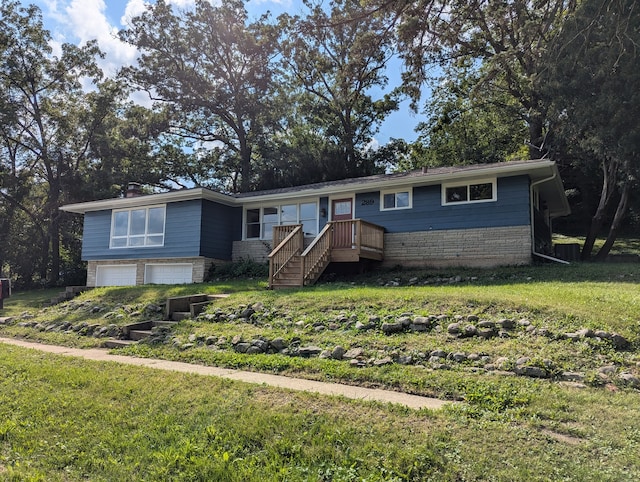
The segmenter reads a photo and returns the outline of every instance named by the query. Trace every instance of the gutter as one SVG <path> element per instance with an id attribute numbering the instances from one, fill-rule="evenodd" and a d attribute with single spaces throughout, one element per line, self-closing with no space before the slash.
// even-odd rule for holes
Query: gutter
<path id="1" fill-rule="evenodd" d="M 554 180 L 558 175 L 557 171 L 554 170 L 553 174 L 549 177 L 531 183 L 530 188 L 530 215 L 531 237 L 532 247 L 531 245 L 532 255 L 540 257 L 552 261 L 563 264 L 569 265 L 570 262 L 556 258 L 551 256 L 536 252 L 535 247 L 535 214 L 533 202 L 534 200 L 534 187 L 540 184 Z"/>

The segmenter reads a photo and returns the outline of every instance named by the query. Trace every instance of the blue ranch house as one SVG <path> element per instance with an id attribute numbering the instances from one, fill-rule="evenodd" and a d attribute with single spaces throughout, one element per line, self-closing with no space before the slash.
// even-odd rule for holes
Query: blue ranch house
<path id="1" fill-rule="evenodd" d="M 87 286 L 130 285 L 149 283 L 168 284 L 203 282 L 210 265 L 244 259 L 270 263 L 270 287 L 301 286 L 315 282 L 330 263 L 374 261 L 387 265 L 438 267 L 457 266 L 481 267 L 527 264 L 535 257 L 548 257 L 551 253 L 551 225 L 554 218 L 567 215 L 570 211 L 556 164 L 545 159 L 465 166 L 431 168 L 402 173 L 365 177 L 250 193 L 226 194 L 203 188 L 185 189 L 142 196 L 134 188 L 123 198 L 93 201 L 63 206 L 61 210 L 84 215 L 82 259 L 88 262 Z"/>

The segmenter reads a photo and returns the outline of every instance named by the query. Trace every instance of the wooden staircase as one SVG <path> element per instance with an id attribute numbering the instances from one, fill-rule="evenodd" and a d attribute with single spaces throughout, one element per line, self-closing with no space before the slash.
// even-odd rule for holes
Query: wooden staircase
<path id="1" fill-rule="evenodd" d="M 301 225 L 274 226 L 273 245 L 277 247 L 269 254 L 269 289 L 299 287 L 314 284 L 331 262 L 357 262 L 363 259 L 383 260 L 384 228 L 370 223 L 357 219 L 344 221 L 334 221 L 327 223 L 318 236 L 304 250 L 304 238 Z"/>

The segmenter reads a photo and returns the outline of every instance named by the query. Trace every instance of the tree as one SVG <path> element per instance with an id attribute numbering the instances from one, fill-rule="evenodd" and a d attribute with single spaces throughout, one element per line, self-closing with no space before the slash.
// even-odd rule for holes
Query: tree
<path id="1" fill-rule="evenodd" d="M 82 47 L 64 44 L 60 57 L 53 56 L 49 43 L 50 35 L 43 27 L 40 12 L 35 6 L 21 7 L 18 2 L 3 0 L 1 4 L 0 37 L 1 58 L 0 71 L 0 88 L 4 113 L 0 121 L 0 142 L 3 182 L 0 196 L 8 219 L 16 221 L 18 213 L 30 220 L 39 236 L 40 277 L 56 283 L 60 272 L 60 223 L 62 214 L 57 210 L 64 200 L 65 182 L 69 175 L 80 168 L 88 150 L 89 140 L 103 112 L 93 111 L 82 89 L 81 81 L 87 79 L 99 80 L 101 73 L 94 60 L 100 53 L 95 42 Z"/>
<path id="2" fill-rule="evenodd" d="M 137 47 L 140 52 L 137 67 L 123 69 L 122 74 L 136 87 L 147 91 L 151 99 L 170 105 L 172 132 L 213 147 L 211 155 L 202 157 L 223 169 L 217 174 L 227 176 L 227 190 L 249 191 L 254 181 L 253 165 L 256 146 L 260 143 L 265 124 L 271 123 L 274 113 L 270 107 L 270 97 L 278 80 L 274 69 L 278 32 L 275 27 L 266 23 L 266 17 L 250 24 L 242 2 L 238 0 L 226 0 L 218 7 L 205 0 L 197 0 L 193 10 L 177 13 L 163 0 L 153 5 L 149 5 L 146 12 L 132 20 L 129 28 L 120 32 L 121 40 Z"/>
<path id="3" fill-rule="evenodd" d="M 378 123 L 399 106 L 395 95 L 383 95 L 374 101 L 374 89 L 380 89 L 386 85 L 388 80 L 384 70 L 394 53 L 394 21 L 381 16 L 363 15 L 366 11 L 357 0 L 332 0 L 327 10 L 322 5 L 304 1 L 311 13 L 306 17 L 282 17 L 281 21 L 286 27 L 288 41 L 284 45 L 284 63 L 293 85 L 302 88 L 300 109 L 306 122 L 340 148 L 342 169 L 328 174 L 328 178 L 333 179 L 371 174 L 377 170 L 370 157 L 363 153 L 377 130 Z"/>
<path id="4" fill-rule="evenodd" d="M 527 137 L 527 126 L 518 112 L 517 102 L 509 95 L 500 90 L 494 91 L 478 80 L 483 76 L 482 67 L 464 64 L 447 68 L 435 88 L 425 110 L 430 116 L 428 121 L 419 125 L 416 130 L 421 133 L 418 141 L 424 145 L 420 154 L 414 158 L 415 167 L 500 162 L 516 158 L 522 158 L 528 155 L 525 145 Z"/>
<path id="5" fill-rule="evenodd" d="M 489 0 L 421 0 L 392 2 L 386 1 L 371 2 L 382 10 L 390 11 L 392 16 L 400 16 L 399 29 L 401 53 L 405 61 L 404 88 L 417 103 L 422 86 L 429 76 L 430 67 L 434 65 L 445 66 L 463 61 L 482 64 L 481 76 L 476 80 L 497 95 L 507 95 L 515 100 L 516 113 L 527 124 L 529 133 L 527 141 L 530 159 L 542 157 L 549 151 L 546 141 L 547 127 L 547 107 L 543 101 L 540 86 L 536 80 L 547 67 L 541 60 L 549 43 L 561 28 L 564 18 L 576 8 L 576 0 L 543 0 L 532 2 L 528 0 L 495 1 Z"/>
<path id="6" fill-rule="evenodd" d="M 607 240 L 594 258 L 601 260 L 605 258 L 613 245 L 629 207 L 631 191 L 637 189 L 640 170 L 640 126 L 637 115 L 640 110 L 640 71 L 638 67 L 640 39 L 640 9 L 634 0 L 585 0 L 577 11 L 565 22 L 562 33 L 552 45 L 546 60 L 550 67 L 546 77 L 546 93 L 555 113 L 555 122 L 557 155 L 573 157 L 575 168 L 588 172 L 590 176 L 600 178 L 601 186 L 599 200 L 593 213 L 582 253 L 582 260 L 590 259 L 596 238 L 609 221 Z"/>

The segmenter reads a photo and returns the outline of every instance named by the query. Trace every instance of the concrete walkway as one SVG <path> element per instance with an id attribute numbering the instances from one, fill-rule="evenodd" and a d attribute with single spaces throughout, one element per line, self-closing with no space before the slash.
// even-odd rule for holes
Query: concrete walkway
<path id="1" fill-rule="evenodd" d="M 110 353 L 108 349 L 79 349 L 24 341 L 24 340 L 0 337 L 0 343 L 13 345 L 59 355 L 82 358 L 97 361 L 107 361 L 131 365 L 224 378 L 249 383 L 259 384 L 298 391 L 303 391 L 333 396 L 341 396 L 353 399 L 376 401 L 386 403 L 400 404 L 413 409 L 439 409 L 447 403 L 455 403 L 432 398 L 379 389 L 371 389 L 340 384 L 315 381 L 261 373 L 198 365 L 180 362 L 125 356 Z"/>

